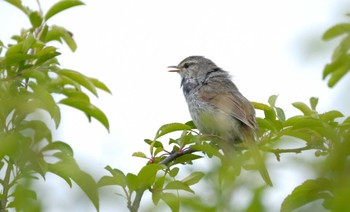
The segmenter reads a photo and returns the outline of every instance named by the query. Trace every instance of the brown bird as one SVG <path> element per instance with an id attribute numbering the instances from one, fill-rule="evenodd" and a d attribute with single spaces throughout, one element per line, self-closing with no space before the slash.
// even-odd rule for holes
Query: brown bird
<path id="1" fill-rule="evenodd" d="M 229 149 L 233 150 L 233 145 L 244 141 L 251 153 L 260 173 L 267 185 L 273 186 L 259 150 L 255 142 L 256 138 L 255 133 L 257 126 L 255 115 L 255 111 L 252 105 L 239 91 L 233 82 L 232 82 L 228 73 L 220 68 L 210 60 L 201 56 L 190 56 L 185 59 L 176 66 L 168 66 L 173 69 L 168 72 L 176 72 L 180 74 L 181 78 L 181 84 L 185 98 L 187 102 L 190 114 L 196 127 L 204 134 L 217 136 L 224 141 L 220 146 L 226 155 Z"/>

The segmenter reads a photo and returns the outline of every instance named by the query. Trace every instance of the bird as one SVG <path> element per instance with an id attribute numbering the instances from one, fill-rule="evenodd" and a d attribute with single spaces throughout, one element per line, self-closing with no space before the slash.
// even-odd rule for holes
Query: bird
<path id="1" fill-rule="evenodd" d="M 202 134 L 217 136 L 222 140 L 221 148 L 224 153 L 232 149 L 227 147 L 244 142 L 251 154 L 262 177 L 266 184 L 272 186 L 272 182 L 263 160 L 262 156 L 256 143 L 256 132 L 258 128 L 254 108 L 251 102 L 241 94 L 237 87 L 233 82 L 229 73 L 220 68 L 212 61 L 202 56 L 190 56 L 182 60 L 177 66 L 169 66 L 169 72 L 176 72 L 180 74 L 181 78 L 181 85 L 193 123 Z"/>

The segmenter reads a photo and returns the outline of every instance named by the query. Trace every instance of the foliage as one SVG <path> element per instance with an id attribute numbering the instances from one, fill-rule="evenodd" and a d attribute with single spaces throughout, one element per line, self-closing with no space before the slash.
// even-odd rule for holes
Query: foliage
<path id="1" fill-rule="evenodd" d="M 104 84 L 96 79 L 88 77 L 76 71 L 60 67 L 58 57 L 60 53 L 55 46 L 50 45 L 51 41 L 65 42 L 71 50 L 75 51 L 77 47 L 71 32 L 62 27 L 53 25 L 49 26 L 46 21 L 65 10 L 83 4 L 80 0 L 59 1 L 55 4 L 45 13 L 41 10 L 38 0 L 39 7 L 37 11 L 24 6 L 19 0 L 5 0 L 9 3 L 21 10 L 31 22 L 31 28 L 22 30 L 20 34 L 12 37 L 13 43 L 6 45 L 0 41 L 0 148 L 0 168 L 5 170 L 4 175 L 0 182 L 2 187 L 0 210 L 5 212 L 9 208 L 14 208 L 19 211 L 40 211 L 40 205 L 36 200 L 36 193 L 30 186 L 30 181 L 39 177 L 45 177 L 47 171 L 61 177 L 72 187 L 72 179 L 85 192 L 98 211 L 99 201 L 97 188 L 95 180 L 88 174 L 79 168 L 74 158 L 73 151 L 69 145 L 62 141 L 57 141 L 52 138 L 52 124 L 47 121 L 49 117 L 53 120 L 54 126 L 58 127 L 61 121 L 61 117 L 59 104 L 71 106 L 85 113 L 89 119 L 93 117 L 109 129 L 108 119 L 103 112 L 91 103 L 86 90 L 97 96 L 96 88 L 110 92 Z"/>
<path id="2" fill-rule="evenodd" d="M 97 120 L 109 131 L 108 119 L 102 111 L 91 103 L 88 93 L 98 96 L 97 89 L 110 92 L 102 82 L 76 71 L 61 67 L 57 58 L 60 54 L 51 42 L 65 43 L 74 52 L 77 46 L 70 32 L 63 27 L 54 25 L 48 26 L 47 21 L 64 10 L 84 4 L 77 0 L 65 0 L 57 2 L 45 14 L 41 9 L 33 10 L 22 5 L 21 0 L 5 0 L 19 9 L 27 16 L 31 24 L 31 28 L 22 30 L 20 34 L 12 37 L 14 43 L 6 45 L 0 42 L 0 165 L 3 175 L 0 181 L 2 188 L 0 196 L 0 211 L 6 211 L 10 208 L 20 211 L 41 211 L 41 206 L 35 190 L 31 185 L 32 180 L 45 177 L 46 173 L 50 172 L 64 179 L 72 187 L 72 180 L 79 185 L 95 207 L 99 211 L 99 200 L 98 189 L 103 187 L 118 186 L 118 194 L 125 197 L 128 209 L 134 212 L 139 210 L 142 198 L 149 192 L 154 205 L 166 204 L 173 212 L 185 209 L 192 211 L 227 211 L 240 210 L 230 201 L 240 187 L 251 189 L 253 196 L 245 211 L 266 211 L 263 201 L 264 191 L 269 188 L 257 182 L 248 184 L 242 176 L 253 176 L 257 168 L 252 159 L 252 155 L 243 144 L 237 144 L 232 150 L 232 155 L 224 155 L 218 144 L 221 139 L 210 135 L 200 135 L 192 122 L 167 124 L 160 127 L 153 139 L 145 139 L 145 143 L 149 146 L 149 152 L 135 152 L 133 156 L 145 159 L 146 163 L 137 174 L 125 173 L 119 169 L 106 166 L 108 173 L 97 182 L 87 173 L 80 169 L 74 158 L 73 150 L 66 142 L 53 140 L 51 125 L 58 127 L 61 121 L 60 104 L 75 108 L 86 114 L 89 121 L 93 118 Z M 346 117 L 339 111 L 333 110 L 321 113 L 317 110 L 318 98 L 311 97 L 309 103 L 297 102 L 291 104 L 299 111 L 299 115 L 287 117 L 283 109 L 277 106 L 277 96 L 273 95 L 264 103 L 252 102 L 255 108 L 263 112 L 263 117 L 257 118 L 260 129 L 257 133 L 259 149 L 266 154 L 271 154 L 280 162 L 282 154 L 312 151 L 322 168 L 316 169 L 317 177 L 307 180 L 293 190 L 284 200 L 281 205 L 281 211 L 292 211 L 314 202 L 322 203 L 323 208 L 334 211 L 350 211 L 347 200 L 350 195 L 350 162 L 350 117 Z M 332 88 L 349 70 L 350 24 L 342 23 L 331 28 L 322 36 L 325 41 L 341 35 L 345 35 L 334 52 L 330 63 L 326 65 L 323 74 L 324 79 L 329 77 L 328 84 Z M 284 143 L 292 143 L 296 141 L 303 141 L 301 146 L 290 148 L 282 147 Z M 208 164 L 207 170 L 198 167 L 196 162 L 205 160 Z M 194 187 L 200 183 L 202 188 Z M 174 140 L 174 135 L 181 135 Z"/>
<path id="3" fill-rule="evenodd" d="M 237 145 L 232 157 L 234 162 L 229 162 L 216 144 L 220 142 L 218 138 L 208 135 L 201 135 L 196 131 L 192 121 L 185 124 L 177 123 L 163 125 L 157 132 L 154 139 L 145 139 L 146 144 L 150 147 L 149 153 L 137 152 L 132 155 L 149 160 L 137 175 L 131 174 L 124 174 L 121 170 L 105 167 L 112 175 L 103 176 L 99 182 L 99 186 L 107 186 L 116 185 L 121 187 L 127 200 L 127 204 L 130 211 L 137 211 L 144 192 L 148 190 L 152 196 L 153 203 L 157 205 L 161 199 L 174 211 L 180 211 L 180 206 L 191 211 L 234 211 L 239 209 L 229 203 L 234 195 L 235 189 L 239 188 L 237 176 L 242 174 L 242 170 L 256 170 L 256 165 L 251 163 L 251 156 L 244 146 Z M 322 164 L 322 171 L 316 170 L 318 177 L 314 179 L 309 179 L 294 189 L 291 194 L 286 197 L 281 206 L 281 211 L 285 212 L 292 211 L 317 200 L 322 200 L 322 207 L 334 211 L 346 211 L 350 210 L 347 199 L 350 195 L 350 174 L 349 170 L 350 164 L 348 159 L 350 155 L 350 117 L 345 118 L 340 111 L 333 110 L 322 113 L 317 111 L 318 98 L 312 97 L 309 103 L 297 102 L 292 104 L 301 114 L 287 118 L 282 108 L 276 106 L 277 95 L 273 95 L 268 100 L 268 104 L 253 102 L 254 108 L 263 111 L 264 117 L 256 117 L 260 128 L 257 134 L 259 148 L 266 153 L 272 153 L 279 162 L 282 154 L 289 153 L 300 153 L 312 150 L 317 160 Z M 348 33 L 333 53 L 332 62 L 324 68 L 324 77 L 331 75 L 328 84 L 331 88 L 341 79 L 350 68 L 349 58 L 350 24 L 341 24 L 333 27 L 324 34 L 324 39 L 330 39 L 344 33 Z M 202 159 L 206 156 L 210 158 L 218 158 L 221 163 L 213 165 L 211 171 L 203 172 L 193 169 L 189 177 L 181 180 L 177 179 L 181 165 L 192 165 L 195 160 Z M 245 187 L 255 191 L 250 204 L 245 211 L 265 211 L 262 197 L 265 186 L 254 189 L 245 183 Z M 189 196 L 180 191 L 195 193 L 191 186 L 199 182 L 202 177 L 212 193 L 209 198 L 204 194 Z M 176 131 L 182 131 L 181 136 L 176 139 L 170 138 L 167 146 L 171 150 L 167 150 L 161 138 Z M 297 140 L 303 141 L 304 145 L 294 148 L 281 148 L 284 142 L 292 143 Z M 171 188 L 177 190 L 170 193 Z"/>

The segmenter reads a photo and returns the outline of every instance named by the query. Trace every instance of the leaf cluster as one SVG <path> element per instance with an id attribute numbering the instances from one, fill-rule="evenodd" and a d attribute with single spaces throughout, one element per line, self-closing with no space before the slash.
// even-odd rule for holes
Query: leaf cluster
<path id="1" fill-rule="evenodd" d="M 87 92 L 98 97 L 97 89 L 110 92 L 106 85 L 94 78 L 86 76 L 79 72 L 61 67 L 58 58 L 60 53 L 56 47 L 49 44 L 53 41 L 64 42 L 72 51 L 76 50 L 77 46 L 73 38 L 72 33 L 63 27 L 48 24 L 48 20 L 65 10 L 75 6 L 83 5 L 82 1 L 74 0 L 59 1 L 55 4 L 45 13 L 41 10 L 39 3 L 39 10 L 33 10 L 24 6 L 20 0 L 5 0 L 21 10 L 29 20 L 31 24 L 30 29 L 22 29 L 20 34 L 12 37 L 13 43 L 6 45 L 0 41 L 0 162 L 1 168 L 6 168 L 5 178 L 0 181 L 2 188 L 0 210 L 4 211 L 12 207 L 18 210 L 32 211 L 40 208 L 36 202 L 36 193 L 22 181 L 35 179 L 39 176 L 45 178 L 46 173 L 50 172 L 61 177 L 72 187 L 72 181 L 79 185 L 97 209 L 99 208 L 99 203 L 96 183 L 90 175 L 80 169 L 74 158 L 73 150 L 66 142 L 53 140 L 52 129 L 46 119 L 50 117 L 57 129 L 61 121 L 61 116 L 59 104 L 67 105 L 85 113 L 89 120 L 95 117 L 108 131 L 109 125 L 106 115 L 98 108 L 92 104 Z"/>

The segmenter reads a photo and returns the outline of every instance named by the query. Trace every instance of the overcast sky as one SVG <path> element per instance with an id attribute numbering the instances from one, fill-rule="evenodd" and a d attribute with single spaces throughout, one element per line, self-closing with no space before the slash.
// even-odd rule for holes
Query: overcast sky
<path id="1" fill-rule="evenodd" d="M 85 1 L 86 6 L 73 8 L 51 19 L 49 23 L 64 26 L 73 33 L 78 45 L 77 51 L 72 54 L 66 46 L 60 46 L 59 50 L 62 54 L 59 58 L 62 67 L 76 70 L 105 82 L 112 91 L 112 95 L 101 92 L 99 99 L 93 98 L 93 102 L 107 114 L 111 126 L 109 134 L 95 119 L 89 124 L 83 114 L 73 109 L 62 106 L 62 123 L 54 138 L 69 143 L 73 148 L 78 161 L 83 168 L 98 178 L 107 173 L 103 169 L 107 164 L 125 171 L 137 173 L 145 161 L 131 157 L 132 152 L 148 150 L 143 138 L 152 138 L 159 127 L 165 123 L 189 121 L 190 117 L 180 86 L 180 77 L 176 74 L 167 72 L 167 66 L 176 65 L 184 58 L 191 55 L 202 55 L 212 60 L 223 69 L 229 71 L 240 90 L 251 101 L 266 102 L 271 94 L 279 94 L 278 104 L 287 109 L 287 117 L 298 113 L 289 105 L 293 102 L 299 101 L 307 102 L 311 96 L 320 97 L 320 110 L 324 111 L 330 108 L 341 108 L 342 102 L 334 106 L 334 102 L 339 100 L 333 95 L 345 88 L 345 83 L 341 82 L 335 89 L 329 89 L 321 79 L 323 66 L 329 61 L 333 43 L 325 43 L 321 41 L 321 34 L 331 26 L 345 19 L 344 14 L 349 11 L 349 3 L 345 0 L 269 0 L 263 1 L 257 0 L 235 1 L 184 0 L 170 1 L 163 0 L 95 1 Z M 22 27 L 29 27 L 29 22 L 20 11 L 0 0 L 0 39 L 5 43 L 10 42 L 10 36 L 19 32 Z M 65 193 L 70 191 L 63 181 L 49 175 L 47 182 L 66 188 Z M 53 4 L 54 0 L 46 0 L 41 3 L 45 11 Z M 70 204 L 71 200 L 63 199 L 70 194 L 64 193 L 61 204 Z M 28 0 L 24 2 L 36 9 L 35 0 Z M 76 211 L 85 211 L 77 207 Z M 291 191 L 286 190 L 284 196 Z"/>

